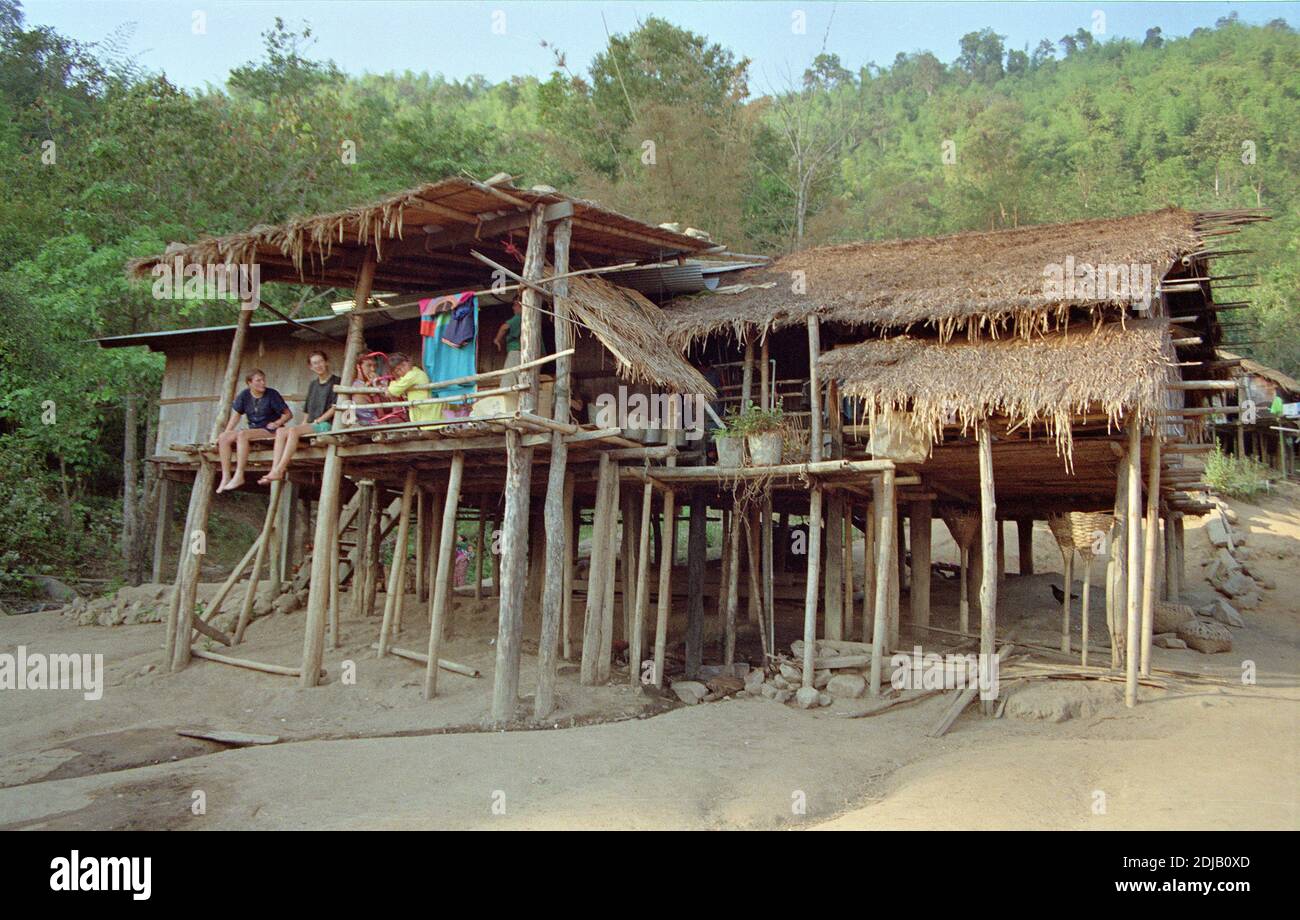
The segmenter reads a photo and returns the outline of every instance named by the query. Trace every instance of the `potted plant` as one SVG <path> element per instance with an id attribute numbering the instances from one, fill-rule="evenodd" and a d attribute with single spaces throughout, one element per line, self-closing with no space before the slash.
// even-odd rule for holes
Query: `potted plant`
<path id="1" fill-rule="evenodd" d="M 738 468 L 743 465 L 744 443 L 744 433 L 737 429 L 739 417 L 735 412 L 729 412 L 724 416 L 722 425 L 714 430 L 712 434 L 717 451 L 717 464 L 719 468 Z"/>
<path id="2" fill-rule="evenodd" d="M 762 409 L 750 403 L 740 415 L 734 427 L 745 435 L 751 466 L 775 466 L 781 464 L 785 422 L 783 412 L 780 406 L 769 409 Z"/>

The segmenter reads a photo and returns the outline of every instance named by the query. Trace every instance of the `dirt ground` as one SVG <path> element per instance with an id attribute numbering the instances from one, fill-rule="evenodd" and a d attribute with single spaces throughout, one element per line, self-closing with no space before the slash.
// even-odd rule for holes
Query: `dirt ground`
<path id="1" fill-rule="evenodd" d="M 485 731 L 495 654 L 495 602 L 458 598 L 453 635 L 442 655 L 483 671 L 478 680 L 442 672 L 436 702 L 421 701 L 422 666 L 396 658 L 375 659 L 376 620 L 344 621 L 342 649 L 326 652 L 327 685 L 300 691 L 292 680 L 198 660 L 177 676 L 161 670 L 162 624 L 81 627 L 55 612 L 0 618 L 0 650 L 103 653 L 107 688 L 101 701 L 87 702 L 75 690 L 0 693 L 0 827 L 17 828 L 1108 828 L 1300 828 L 1300 571 L 1300 489 L 1286 487 L 1257 504 L 1233 503 L 1258 569 L 1277 585 L 1233 632 L 1234 650 L 1210 657 L 1190 650 L 1154 649 L 1154 666 L 1231 678 L 1233 686 L 1190 685 L 1177 691 L 1142 688 L 1139 707 L 1125 710 L 1119 684 L 1039 681 L 1020 691 L 1046 698 L 1046 711 L 1074 713 L 1069 719 L 984 718 L 972 707 L 942 739 L 925 736 L 949 702 L 941 695 L 870 718 L 848 719 L 839 705 L 808 712 L 760 698 L 733 699 L 687 707 L 649 697 L 627 686 L 579 687 L 575 664 L 561 670 L 559 712 L 543 728 Z M 1060 611 L 1049 590 L 1060 581 L 1060 557 L 1042 525 L 1035 537 L 1036 577 L 1007 577 L 999 605 L 999 627 L 1024 642 L 1058 642 Z M 303 614 L 259 618 L 235 655 L 293 665 L 301 654 Z M 1199 572 L 1211 551 L 1200 521 L 1188 520 L 1186 601 L 1198 605 L 1213 596 Z M 176 735 L 189 727 L 278 735 L 278 744 L 238 749 Z M 934 624 L 955 627 L 956 582 L 935 579 Z M 424 649 L 425 607 L 408 596 L 402 648 Z M 525 645 L 520 692 L 531 693 L 535 680 L 535 644 Z M 1105 638 L 1102 591 L 1096 590 L 1090 620 L 1093 640 Z M 956 561 L 944 527 L 936 525 L 935 561 Z M 1256 662 L 1258 683 L 1239 684 L 1244 660 Z M 345 660 L 356 663 L 355 685 L 339 680 Z M 1013 531 L 1008 530 L 1008 571 L 1017 571 Z"/>

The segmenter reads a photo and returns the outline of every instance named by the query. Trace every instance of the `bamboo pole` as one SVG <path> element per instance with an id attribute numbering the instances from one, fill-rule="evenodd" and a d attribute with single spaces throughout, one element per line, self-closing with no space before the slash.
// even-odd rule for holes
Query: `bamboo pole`
<path id="1" fill-rule="evenodd" d="M 817 315 L 810 315 L 807 319 L 810 373 L 810 461 L 816 463 L 822 461 L 822 420 L 820 382 L 818 372 L 818 361 L 820 354 L 820 335 Z"/>
<path id="2" fill-rule="evenodd" d="M 983 575 L 980 588 L 981 624 L 981 653 L 984 661 L 991 661 L 996 654 L 995 637 L 997 606 L 997 560 L 996 538 L 997 520 L 990 431 L 986 420 L 979 424 L 977 435 L 979 451 L 982 538 L 983 554 Z M 995 700 L 985 700 L 982 705 L 986 714 L 991 714 Z"/>
<path id="3" fill-rule="evenodd" d="M 1161 464 L 1161 440 L 1157 425 L 1150 440 L 1149 476 L 1147 486 L 1144 573 L 1142 589 L 1140 654 L 1140 670 L 1142 677 L 1150 676 L 1150 662 L 1154 615 L 1154 593 L 1157 580 L 1156 569 L 1157 541 L 1159 537 L 1159 487 Z"/>
<path id="4" fill-rule="evenodd" d="M 241 578 L 248 565 L 257 553 L 263 540 L 260 533 L 236 566 L 229 575 L 205 609 L 202 619 L 210 623 L 219 611 L 226 597 Z"/>
<path id="5" fill-rule="evenodd" d="M 379 639 L 379 657 L 385 657 L 390 640 L 397 631 L 398 611 L 403 604 L 406 552 L 410 513 L 415 488 L 416 472 L 413 467 L 407 470 L 404 482 L 393 556 L 390 566 L 381 631 Z"/>
<path id="6" fill-rule="evenodd" d="M 257 549 L 242 604 L 233 638 L 235 644 L 242 643 L 244 634 L 250 622 L 261 572 L 269 545 L 283 485 L 283 480 L 277 480 L 272 482 L 262 529 L 257 540 Z"/>
<path id="7" fill-rule="evenodd" d="M 329 561 L 323 549 L 333 545 L 332 533 L 338 521 L 340 484 L 343 474 L 343 462 L 338 453 L 337 442 L 327 445 L 325 462 L 321 477 L 321 488 L 316 527 L 306 617 L 300 687 L 309 688 L 318 684 L 324 650 L 324 633 L 328 614 L 329 588 Z M 359 270 L 354 298 L 355 307 L 348 315 L 348 332 L 343 367 L 347 373 L 353 367 L 362 347 L 365 311 L 362 307 L 368 301 L 372 288 L 376 265 L 376 253 L 368 246 L 363 264 Z M 336 428 L 342 421 L 339 413 L 333 418 Z"/>
<path id="8" fill-rule="evenodd" d="M 876 527 L 877 557 L 875 572 L 874 610 L 872 624 L 871 657 L 868 685 L 868 693 L 873 696 L 880 696 L 883 658 L 883 651 L 887 640 L 889 592 L 888 582 L 891 574 L 891 563 L 895 530 L 893 519 L 896 507 L 895 496 L 895 477 L 892 470 L 887 470 L 873 482 L 873 498 L 877 516 Z"/>
<path id="9" fill-rule="evenodd" d="M 464 452 L 456 451 L 453 455 L 448 477 L 447 492 L 443 507 L 436 559 L 437 569 L 429 601 L 430 631 L 427 653 L 423 697 L 427 701 L 436 697 L 438 670 L 434 663 L 442 664 L 439 653 L 448 618 L 456 536 L 456 524 L 464 465 Z"/>
<path id="10" fill-rule="evenodd" d="M 335 527 L 332 537 L 332 544 L 330 548 L 330 566 L 329 570 L 330 588 L 328 616 L 330 637 L 330 649 L 335 650 L 340 649 L 341 641 L 340 637 L 339 582 L 339 528 Z"/>
<path id="11" fill-rule="evenodd" d="M 610 678 L 614 629 L 614 613 L 618 558 L 616 530 L 620 523 L 620 481 L 618 463 L 611 463 L 611 496 L 609 500 L 608 539 L 610 546 L 605 562 L 606 568 L 601 615 L 602 619 L 599 654 L 597 660 L 597 681 L 601 684 L 607 683 Z"/>
<path id="12" fill-rule="evenodd" d="M 493 687 L 492 720 L 499 724 L 513 719 L 517 705 L 529 549 L 528 534 L 533 448 L 522 447 L 520 433 L 511 427 L 506 434 L 507 464 L 497 648 Z M 521 365 L 531 365 L 519 382 L 528 382 L 531 388 L 520 394 L 520 412 L 532 413 L 535 409 L 538 384 L 536 361 L 541 345 L 540 298 L 536 290 L 527 287 L 522 293 L 521 336 Z M 522 275 L 528 282 L 541 279 L 544 267 L 548 229 L 545 220 L 545 204 L 536 204 L 530 216 L 528 240 Z"/>
<path id="13" fill-rule="evenodd" d="M 759 533 L 756 507 L 751 507 L 745 518 L 746 523 L 745 532 L 748 552 L 749 592 L 751 598 L 758 598 L 761 594 L 759 553 Z M 765 625 L 759 623 L 760 642 L 764 661 L 768 660 L 771 649 L 768 644 Z M 734 662 L 734 637 L 731 652 L 727 662 L 728 666 Z"/>
<path id="14" fill-rule="evenodd" d="M 817 611 L 820 589 L 820 561 L 823 497 L 823 488 L 815 484 L 811 492 L 808 525 L 808 539 L 806 548 L 808 559 L 803 632 L 804 648 L 802 682 L 803 687 L 813 687 Z"/>
<path id="15" fill-rule="evenodd" d="M 1139 540 L 1141 521 L 1141 440 L 1139 423 L 1134 419 L 1129 423 L 1128 440 L 1129 453 L 1128 468 L 1126 564 L 1127 577 L 1126 616 L 1126 670 L 1125 705 L 1130 708 L 1136 705 L 1139 654 L 1140 598 Z"/>
<path id="16" fill-rule="evenodd" d="M 825 639 L 838 640 L 844 639 L 843 622 L 843 499 L 837 491 L 832 491 L 826 499 L 825 533 L 826 553 L 823 589 L 823 634 Z"/>
<path id="17" fill-rule="evenodd" d="M 361 599 L 362 615 L 367 618 L 373 616 L 379 581 L 381 551 L 383 536 L 383 502 L 384 488 L 376 483 L 371 492 L 371 501 L 372 507 L 369 519 L 369 531 L 364 573 L 365 583 L 364 593 Z"/>
<path id="18" fill-rule="evenodd" d="M 863 579 L 864 593 L 862 611 L 862 627 L 861 638 L 863 642 L 869 643 L 874 632 L 873 607 L 875 596 L 875 536 L 877 529 L 875 520 L 877 504 L 873 501 L 867 504 L 865 515 Z"/>
<path id="19" fill-rule="evenodd" d="M 1018 571 L 1021 576 L 1034 574 L 1033 545 L 1033 518 L 1020 518 L 1016 520 L 1018 559 Z"/>
<path id="20" fill-rule="evenodd" d="M 415 511 L 416 523 L 415 568 L 415 590 L 417 603 L 426 599 L 426 540 L 428 523 L 427 494 L 423 486 L 419 486 L 416 492 L 416 507 Z"/>
<path id="21" fill-rule="evenodd" d="M 773 506 L 771 492 L 765 490 L 762 501 L 762 557 L 764 622 L 762 627 L 766 636 L 766 649 L 768 654 L 773 653 L 775 647 L 774 624 L 775 582 Z M 764 343 L 764 354 L 766 359 L 767 343 L 765 338 Z M 768 366 L 765 359 L 764 367 Z"/>
<path id="22" fill-rule="evenodd" d="M 842 548 L 843 600 L 842 605 L 844 621 L 843 626 L 843 635 L 850 638 L 854 633 L 855 608 L 854 604 L 855 584 L 855 574 L 853 554 L 854 536 L 853 502 L 846 497 L 843 506 L 843 533 Z"/>
<path id="23" fill-rule="evenodd" d="M 283 676 L 301 676 L 298 668 L 269 664 L 247 659 L 236 658 L 212 652 L 199 648 L 193 648 L 190 653 L 195 657 L 245 669 Z"/>
<path id="24" fill-rule="evenodd" d="M 575 352 L 572 347 L 549 355 L 533 358 L 513 366 L 440 381 L 433 381 L 428 384 L 415 384 L 409 389 L 417 391 L 440 390 L 450 386 L 465 385 L 537 368 L 545 364 L 571 356 Z M 335 387 L 335 392 L 341 395 L 384 395 L 388 392 L 383 387 L 361 387 L 340 385 Z M 480 390 L 479 394 L 471 393 L 465 395 L 469 397 L 488 395 Z M 451 397 L 449 401 L 459 401 L 465 397 Z M 404 402 L 396 405 L 404 405 L 409 404 Z M 512 388 L 503 388 L 503 392 Z"/>
<path id="25" fill-rule="evenodd" d="M 667 627 L 671 603 L 671 576 L 675 546 L 675 492 L 669 488 L 663 495 L 663 522 L 661 528 L 661 540 L 654 653 L 653 683 L 658 689 L 663 687 L 666 650 Z"/>

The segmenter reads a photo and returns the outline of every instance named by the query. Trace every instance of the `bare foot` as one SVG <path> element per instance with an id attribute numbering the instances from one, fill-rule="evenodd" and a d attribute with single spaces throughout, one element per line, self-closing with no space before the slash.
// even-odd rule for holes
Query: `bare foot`
<path id="1" fill-rule="evenodd" d="M 220 482 L 215 491 L 218 493 L 225 491 L 229 486 L 229 480 L 223 476 Z"/>
<path id="2" fill-rule="evenodd" d="M 258 480 L 258 484 L 263 486 L 268 485 L 272 482 L 283 479 L 283 474 L 272 471 L 262 477 Z"/>
<path id="3" fill-rule="evenodd" d="M 225 488 L 225 491 L 232 491 L 241 488 L 244 483 L 244 478 L 242 474 L 236 474 Z"/>

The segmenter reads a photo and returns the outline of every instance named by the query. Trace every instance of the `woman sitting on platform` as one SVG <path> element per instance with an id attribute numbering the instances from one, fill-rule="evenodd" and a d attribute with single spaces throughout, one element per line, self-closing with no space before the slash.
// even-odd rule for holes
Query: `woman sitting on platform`
<path id="1" fill-rule="evenodd" d="M 430 399 L 430 393 L 428 387 L 430 380 L 424 370 L 413 365 L 409 357 L 399 351 L 389 355 L 390 366 L 396 378 L 388 386 L 388 393 L 395 397 L 404 397 L 416 401 Z M 409 413 L 412 422 L 426 422 L 435 421 L 441 418 L 441 406 L 437 404 L 418 404 L 410 406 Z"/>

